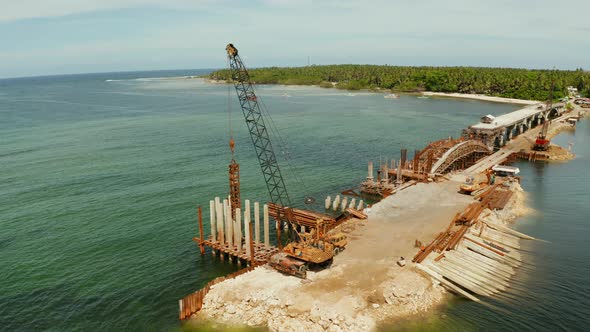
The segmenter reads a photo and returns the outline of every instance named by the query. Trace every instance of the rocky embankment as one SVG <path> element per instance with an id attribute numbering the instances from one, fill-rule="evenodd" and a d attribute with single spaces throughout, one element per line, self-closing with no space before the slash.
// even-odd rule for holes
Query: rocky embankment
<path id="1" fill-rule="evenodd" d="M 302 295 L 309 291 L 310 295 L 314 293 L 313 286 L 305 286 L 322 279 L 326 273 L 310 273 L 310 282 L 304 282 L 294 277 L 283 276 L 266 267 L 260 267 L 249 273 L 217 286 L 209 292 L 201 315 L 230 324 L 245 324 L 251 326 L 267 326 L 272 331 L 368 331 L 374 329 L 377 322 L 384 318 L 401 315 L 408 315 L 426 310 L 441 300 L 444 292 L 442 288 L 432 285 L 430 281 L 409 268 L 403 273 L 396 273 L 393 278 L 382 283 L 373 290 L 364 296 L 360 294 L 341 295 L 337 299 L 329 295 L 330 290 L 326 289 L 327 296 L 310 296 L 302 301 Z M 330 270 L 330 274 L 342 274 L 345 269 L 336 267 Z M 250 289 L 240 291 L 246 282 Z M 264 287 L 250 286 L 259 284 L 263 281 Z"/>

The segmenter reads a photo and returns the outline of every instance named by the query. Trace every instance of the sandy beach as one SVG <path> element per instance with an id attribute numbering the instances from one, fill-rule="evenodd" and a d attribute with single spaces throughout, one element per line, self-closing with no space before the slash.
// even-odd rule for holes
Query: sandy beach
<path id="1" fill-rule="evenodd" d="M 443 97 L 453 98 L 470 99 L 493 102 L 526 105 L 532 105 L 540 103 L 539 101 L 528 100 L 509 98 L 497 97 L 478 94 L 469 94 L 453 93 L 431 92 L 424 92 L 422 93 L 424 96 Z"/>

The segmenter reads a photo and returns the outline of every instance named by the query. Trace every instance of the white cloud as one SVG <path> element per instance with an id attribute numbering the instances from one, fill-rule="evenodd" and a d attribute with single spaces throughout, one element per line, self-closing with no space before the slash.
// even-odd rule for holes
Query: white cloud
<path id="1" fill-rule="evenodd" d="M 0 47 L 0 70 L 27 66 L 31 63 L 41 64 L 49 59 L 55 63 L 67 61 L 87 64 L 90 71 L 111 61 L 136 65 L 150 56 L 160 58 L 166 68 L 185 67 L 192 64 L 196 67 L 224 67 L 224 43 L 233 42 L 247 56 L 249 66 L 305 64 L 308 54 L 314 63 L 395 63 L 404 59 L 413 64 L 467 64 L 521 66 L 551 66 L 561 63 L 571 67 L 590 67 L 586 55 L 590 50 L 590 44 L 586 42 L 590 24 L 585 16 L 590 10 L 590 2 L 577 0 L 568 1 L 569 10 L 564 9 L 564 4 L 546 0 L 496 1 L 468 0 L 390 0 L 357 1 L 351 0 L 235 0 L 47 0 L 0 0 L 0 23 L 36 17 L 55 17 L 125 8 L 164 8 L 189 13 L 174 21 L 175 11 L 165 13 L 166 23 L 152 24 L 139 16 L 134 18 L 134 26 L 121 24 L 121 36 L 106 29 L 87 40 L 60 40 L 59 34 L 41 46 L 31 42 L 24 46 L 6 43 Z M 52 20 L 38 26 L 51 27 Z M 101 21 L 108 22 L 110 18 L 103 14 Z"/>
<path id="2" fill-rule="evenodd" d="M 210 5 L 215 2 L 212 0 L 0 0 L 0 22 L 7 22 L 33 18 L 57 17 L 85 13 L 104 10 L 130 8 L 151 6 L 169 8 L 198 8 L 205 5 Z"/>

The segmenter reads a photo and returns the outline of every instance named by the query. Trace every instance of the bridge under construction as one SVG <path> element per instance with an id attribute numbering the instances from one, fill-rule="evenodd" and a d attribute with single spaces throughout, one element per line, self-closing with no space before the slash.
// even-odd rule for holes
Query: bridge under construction
<path id="1" fill-rule="evenodd" d="M 550 103 L 546 105 L 542 104 L 532 105 L 515 111 L 495 117 L 491 115 L 484 116 L 479 123 L 472 125 L 463 131 L 463 137 L 470 139 L 475 139 L 481 141 L 489 147 L 502 147 L 515 137 L 546 122 L 561 116 L 566 110 L 564 103 L 552 104 Z"/>

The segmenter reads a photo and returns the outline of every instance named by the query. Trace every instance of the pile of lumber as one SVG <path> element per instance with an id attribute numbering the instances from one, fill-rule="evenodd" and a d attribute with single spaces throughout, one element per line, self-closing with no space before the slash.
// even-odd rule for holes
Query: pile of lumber
<path id="1" fill-rule="evenodd" d="M 414 256 L 413 262 L 418 263 L 422 262 L 432 252 L 443 253 L 435 259 L 440 260 L 446 251 L 455 249 L 458 245 L 471 226 L 475 224 L 481 214 L 486 208 L 495 209 L 500 209 L 504 207 L 512 196 L 512 192 L 501 188 L 500 183 L 487 187 L 487 190 L 479 194 L 482 201 L 471 203 L 463 212 L 459 213 L 455 216 L 446 230 L 438 235 L 428 246 L 421 248 L 419 252 Z M 459 226 L 458 229 L 453 229 L 453 226 Z"/>
<path id="2" fill-rule="evenodd" d="M 435 259 L 430 258 L 422 260 L 421 264 L 417 264 L 418 268 L 425 272 L 453 291 L 475 301 L 479 301 L 478 296 L 490 296 L 510 288 L 510 280 L 515 273 L 522 260 L 518 251 L 520 238 L 526 238 L 517 236 L 513 234 L 488 227 L 483 227 L 484 223 L 480 223 L 481 227 L 478 231 L 472 230 L 463 234 L 463 239 L 453 251 L 448 251 Z"/>
<path id="3" fill-rule="evenodd" d="M 414 258 L 417 268 L 437 280 L 447 288 L 454 292 L 474 301 L 480 301 L 478 296 L 489 296 L 506 290 L 511 287 L 510 282 L 517 268 L 521 265 L 522 259 L 519 251 L 521 239 L 535 239 L 531 237 L 513 230 L 508 227 L 486 220 L 479 220 L 480 215 L 484 209 L 503 209 L 514 194 L 499 182 L 477 193 L 476 198 L 480 200 L 471 204 L 461 213 L 457 214 L 447 229 L 436 237 L 433 242 L 426 247 L 421 249 Z M 433 252 L 438 252 L 439 256 L 428 255 Z"/>
<path id="4" fill-rule="evenodd" d="M 353 216 L 359 219 L 363 220 L 368 218 L 368 216 L 364 213 L 355 209 L 351 208 L 347 208 L 346 211 Z"/>
<path id="5" fill-rule="evenodd" d="M 513 194 L 513 192 L 508 190 L 495 190 L 491 196 L 490 194 L 490 198 L 488 203 L 488 207 L 492 209 L 499 209 L 497 210 L 503 209 L 510 200 Z"/>
<path id="6" fill-rule="evenodd" d="M 484 204 L 479 202 L 475 202 L 470 204 L 466 209 L 455 218 L 455 225 L 469 225 L 473 224 L 485 208 Z"/>
<path id="7" fill-rule="evenodd" d="M 478 192 L 475 198 L 481 200 L 482 205 L 486 208 L 495 209 L 503 209 L 510 200 L 513 194 L 513 192 L 505 188 L 503 188 L 502 183 L 498 183 L 488 187 L 484 191 Z"/>

